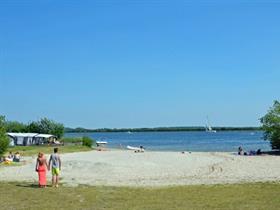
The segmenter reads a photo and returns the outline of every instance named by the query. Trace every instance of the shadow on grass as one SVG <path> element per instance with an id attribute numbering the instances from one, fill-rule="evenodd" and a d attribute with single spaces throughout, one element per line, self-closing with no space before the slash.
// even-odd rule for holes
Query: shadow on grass
<path id="1" fill-rule="evenodd" d="M 17 187 L 28 188 L 39 188 L 38 184 L 30 183 L 21 183 L 23 184 L 19 183 L 21 184 L 16 184 Z"/>
<path id="2" fill-rule="evenodd" d="M 22 188 L 33 188 L 42 189 L 45 187 L 39 187 L 39 185 L 35 183 L 14 183 L 15 186 Z M 53 186 L 51 185 L 47 185 L 46 188 L 53 188 Z M 60 188 L 61 187 L 64 185 L 60 184 Z"/>

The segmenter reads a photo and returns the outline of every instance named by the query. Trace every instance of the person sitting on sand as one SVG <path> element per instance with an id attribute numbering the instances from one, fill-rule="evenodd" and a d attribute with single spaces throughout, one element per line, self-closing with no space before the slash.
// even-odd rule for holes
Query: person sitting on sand
<path id="1" fill-rule="evenodd" d="M 252 150 L 248 153 L 250 154 L 248 155 L 261 155 L 261 149 L 256 150 L 258 151 Z"/>
<path id="2" fill-rule="evenodd" d="M 244 155 L 244 152 L 242 147 L 240 146 L 239 145 L 238 151 L 238 155 Z"/>
<path id="3" fill-rule="evenodd" d="M 14 162 L 20 162 L 20 153 L 18 152 L 16 152 L 13 159 Z"/>
<path id="4" fill-rule="evenodd" d="M 58 153 L 58 148 L 54 148 L 54 152 L 50 157 L 49 161 L 49 165 L 48 169 L 50 170 L 50 164 L 52 167 L 52 186 L 58 187 L 59 178 L 59 174 L 61 170 L 61 161 L 60 157 Z"/>
<path id="5" fill-rule="evenodd" d="M 11 164 L 12 160 L 5 156 L 4 157 L 4 164 L 8 164 L 7 165 Z"/>
<path id="6" fill-rule="evenodd" d="M 13 162 L 13 158 L 14 156 L 11 151 L 10 151 L 8 156 L 3 159 L 8 163 L 9 162 Z"/>
<path id="7" fill-rule="evenodd" d="M 144 152 L 145 151 L 143 146 L 140 146 L 140 152 Z"/>
<path id="8" fill-rule="evenodd" d="M 8 159 L 13 160 L 14 156 L 12 152 L 10 151 L 8 156 L 7 157 Z"/>
<path id="9" fill-rule="evenodd" d="M 138 150 L 137 148 L 134 152 L 136 153 L 143 152 L 145 151 L 143 146 L 140 146 Z"/>
<path id="10" fill-rule="evenodd" d="M 249 155 L 252 156 L 256 155 L 256 151 L 252 150 L 250 150 Z"/>

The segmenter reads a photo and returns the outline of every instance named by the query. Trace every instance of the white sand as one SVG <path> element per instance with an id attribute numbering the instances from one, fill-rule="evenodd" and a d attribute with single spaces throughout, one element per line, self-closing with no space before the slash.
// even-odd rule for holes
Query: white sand
<path id="1" fill-rule="evenodd" d="M 261 181 L 280 181 L 280 156 L 239 156 L 228 153 L 187 153 L 183 154 L 178 152 L 155 152 L 135 153 L 132 151 L 92 151 L 90 152 L 73 153 L 61 155 L 63 163 L 61 177 L 64 184 L 76 186 L 78 184 L 98 185 L 121 186 L 158 186 L 181 185 L 205 184 L 228 183 L 252 182 Z M 37 182 L 37 174 L 35 171 L 35 158 L 28 160 L 28 164 L 23 166 L 9 167 L 0 167 L 0 180 L 9 181 L 32 181 Z M 52 174 L 48 173 L 49 181 Z"/>

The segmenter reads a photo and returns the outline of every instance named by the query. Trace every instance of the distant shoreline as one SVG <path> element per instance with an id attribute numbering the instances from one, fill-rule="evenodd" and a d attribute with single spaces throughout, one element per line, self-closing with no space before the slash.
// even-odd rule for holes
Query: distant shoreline
<path id="1" fill-rule="evenodd" d="M 91 133 L 110 132 L 184 132 L 201 131 L 205 131 L 205 127 L 159 127 L 155 128 L 112 128 L 91 129 L 81 128 L 65 128 L 65 133 Z M 261 127 L 213 127 L 213 129 L 219 132 L 220 131 L 261 131 Z"/>

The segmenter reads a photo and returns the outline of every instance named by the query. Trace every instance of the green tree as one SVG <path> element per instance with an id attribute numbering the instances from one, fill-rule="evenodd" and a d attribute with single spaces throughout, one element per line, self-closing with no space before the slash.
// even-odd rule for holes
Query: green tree
<path id="1" fill-rule="evenodd" d="M 38 133 L 51 134 L 56 136 L 59 138 L 61 138 L 63 136 L 64 132 L 64 128 L 63 124 L 55 122 L 55 121 L 46 118 L 42 118 L 42 119 L 36 122 L 31 122 L 28 126 L 28 131 L 31 132 Z"/>
<path id="2" fill-rule="evenodd" d="M 27 131 L 33 133 L 40 133 L 40 130 L 39 123 L 34 121 L 30 123 L 27 125 Z"/>
<path id="3" fill-rule="evenodd" d="M 260 119 L 260 121 L 262 124 L 262 128 L 264 131 L 264 139 L 270 141 L 273 150 L 274 149 L 280 149 L 280 102 L 275 100 L 273 106 L 269 109 L 267 114 Z"/>
<path id="4" fill-rule="evenodd" d="M 27 126 L 25 124 L 15 121 L 6 121 L 5 123 L 5 127 L 7 132 L 27 132 Z"/>
<path id="5" fill-rule="evenodd" d="M 0 156 L 2 156 L 6 151 L 8 147 L 10 142 L 8 136 L 6 135 L 5 124 L 5 118 L 4 116 L 0 116 Z"/>

